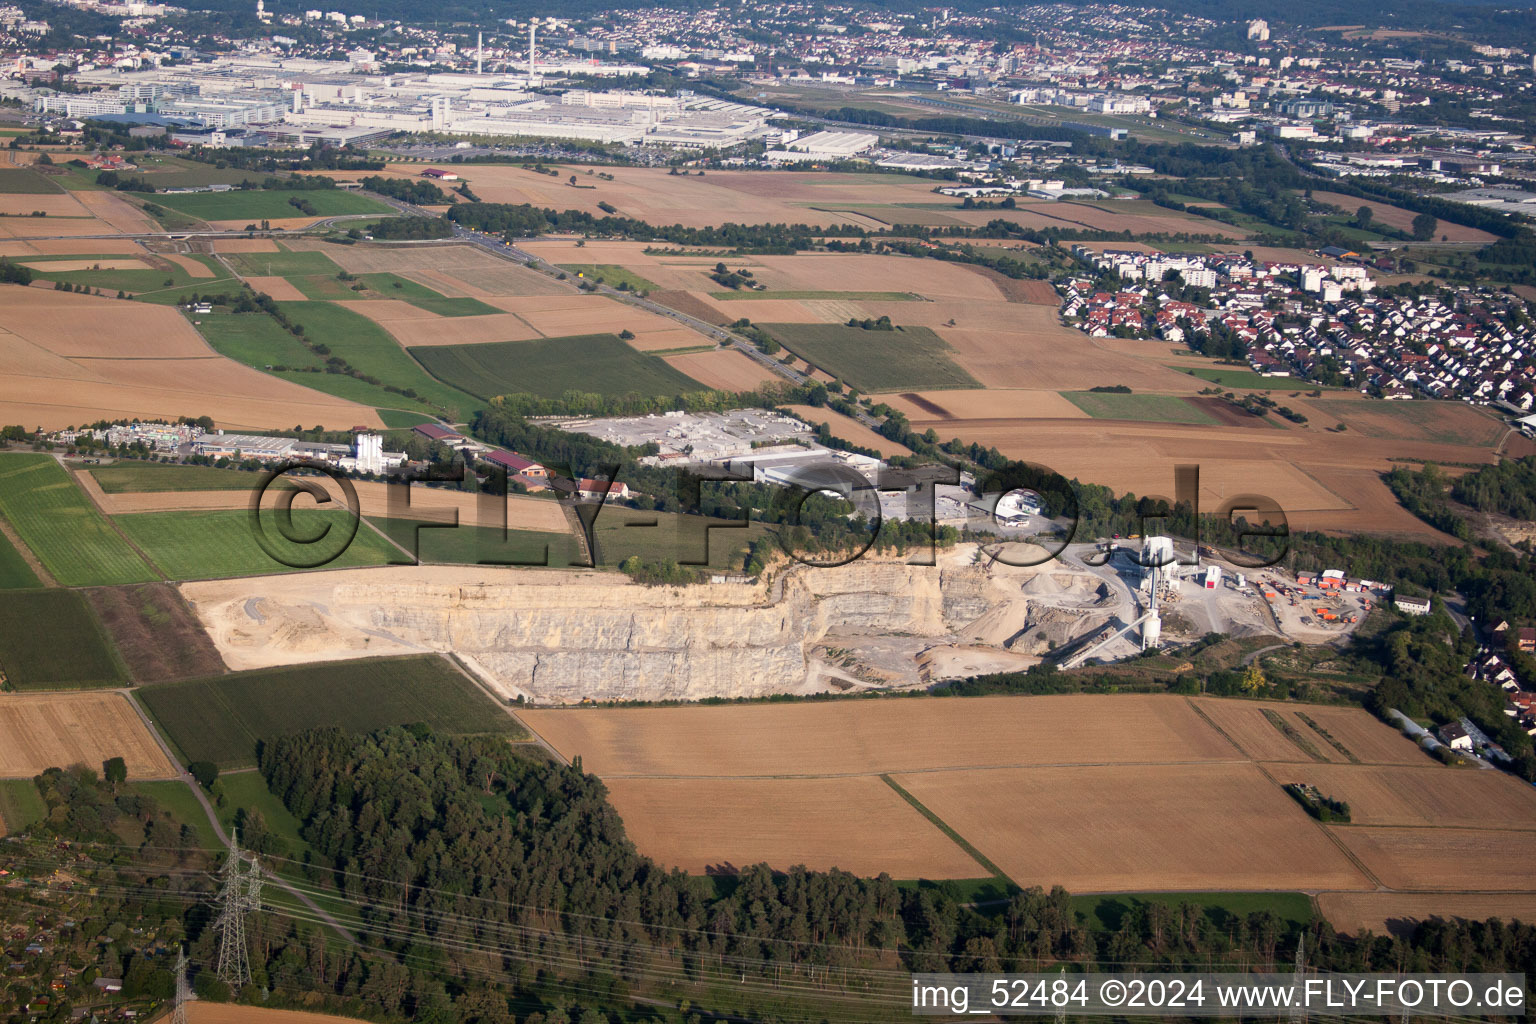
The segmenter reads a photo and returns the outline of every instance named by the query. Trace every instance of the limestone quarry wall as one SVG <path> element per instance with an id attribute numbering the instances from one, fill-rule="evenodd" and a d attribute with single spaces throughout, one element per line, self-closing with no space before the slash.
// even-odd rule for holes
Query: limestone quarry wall
<path id="1" fill-rule="evenodd" d="M 918 566 L 869 558 L 838 568 L 794 567 L 762 583 L 654 588 L 637 585 L 614 573 L 404 566 L 185 584 L 182 589 L 232 669 L 423 651 L 454 653 L 500 693 L 545 702 L 638 699 L 693 699 L 805 691 L 810 686 L 809 647 L 829 634 L 951 638 L 969 623 L 1026 599 L 1018 585 L 978 565 Z"/>

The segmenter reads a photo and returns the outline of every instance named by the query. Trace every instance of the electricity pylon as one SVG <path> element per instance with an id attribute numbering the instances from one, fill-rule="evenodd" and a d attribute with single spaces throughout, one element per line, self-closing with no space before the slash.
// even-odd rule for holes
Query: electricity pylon
<path id="1" fill-rule="evenodd" d="M 216 973 L 219 978 L 236 989 L 252 980 L 245 931 L 245 919 L 249 912 L 259 910 L 261 905 L 262 871 L 254 859 L 247 861 L 238 845 L 238 833 L 231 837 L 229 853 L 222 870 L 223 879 L 217 899 L 221 910 L 216 925 L 219 931 L 219 949 Z"/>
<path id="2" fill-rule="evenodd" d="M 193 998 L 188 976 L 188 961 L 184 947 L 179 949 L 177 968 L 175 999 L 170 1024 L 188 1024 L 186 1005 Z"/>

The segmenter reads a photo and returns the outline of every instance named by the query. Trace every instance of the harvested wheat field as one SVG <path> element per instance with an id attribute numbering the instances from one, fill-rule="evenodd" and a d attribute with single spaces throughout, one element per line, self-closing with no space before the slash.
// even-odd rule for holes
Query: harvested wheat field
<path id="1" fill-rule="evenodd" d="M 782 379 L 772 371 L 736 349 L 722 349 L 713 351 L 661 357 L 672 367 L 709 389 L 743 392 L 755 390 L 765 384 L 774 383 Z"/>
<path id="2" fill-rule="evenodd" d="M 1313 785 L 1326 796 L 1348 803 L 1353 825 L 1474 828 L 1495 823 L 1502 827 L 1528 831 L 1531 842 L 1536 843 L 1536 789 L 1503 772 L 1476 770 L 1449 771 L 1423 757 L 1419 766 L 1321 765 L 1274 767 L 1272 773 L 1280 782 L 1300 782 Z"/>
<path id="3" fill-rule="evenodd" d="M 1196 707 L 1248 757 L 1256 761 L 1277 763 L 1290 762 L 1314 763 L 1322 758 L 1320 747 L 1326 746 L 1324 739 L 1308 730 L 1294 715 L 1294 710 L 1284 705 L 1268 706 L 1253 702 L 1210 699 L 1196 701 Z M 1318 753 L 1315 757 L 1288 736 L 1266 715 L 1265 710 L 1285 722 L 1301 736 L 1305 738 Z"/>
<path id="4" fill-rule="evenodd" d="M 1367 930 L 1375 934 L 1409 934 L 1421 922 L 1435 919 L 1448 920 L 1480 921 L 1492 918 L 1536 922 L 1536 893 L 1425 893 L 1325 892 L 1316 896 L 1319 909 L 1337 931 L 1356 936 Z"/>
<path id="5" fill-rule="evenodd" d="M 760 861 L 783 867 L 802 865 L 813 870 L 841 869 L 870 877 L 885 871 L 896 878 L 970 878 L 984 876 L 989 872 L 878 777 L 864 776 L 851 778 L 770 780 L 614 779 L 608 782 L 611 800 L 625 822 L 628 835 L 642 852 L 666 865 L 695 873 L 730 873 Z"/>
<path id="6" fill-rule="evenodd" d="M 376 321 L 404 347 L 449 345 L 531 340 L 544 336 L 520 317 L 512 313 L 462 317 L 440 317 L 414 307 L 417 316 L 395 317 L 395 308 L 409 304 L 382 300 L 339 303 Z"/>
<path id="7" fill-rule="evenodd" d="M 161 254 L 162 258 L 175 264 L 186 272 L 188 276 L 197 279 L 212 279 L 215 275 L 207 266 L 188 256 L 176 254 L 167 253 Z"/>
<path id="8" fill-rule="evenodd" d="M 1371 208 L 1374 220 L 1400 230 L 1411 232 L 1413 219 L 1418 215 L 1412 211 L 1381 202 L 1364 200 L 1338 193 L 1314 191 L 1311 197 L 1316 201 L 1338 207 L 1352 217 L 1362 206 Z M 1442 219 L 1438 223 L 1433 236 L 1435 240 L 1444 239 L 1454 242 L 1492 242 L 1497 240 L 1496 236 L 1488 232 L 1450 222 Z"/>
<path id="9" fill-rule="evenodd" d="M 605 777 L 800 776 L 996 767 L 1014 765 L 1216 761 L 1240 758 L 1239 753 L 1180 698 L 1160 695 L 1128 695 L 1112 699 L 1071 695 L 1028 698 L 927 699 L 750 706 L 535 710 L 522 713 L 525 722 L 567 757 L 581 755 L 587 769 Z M 1049 744 L 1030 742 L 1029 737 L 1052 736 Z"/>
<path id="10" fill-rule="evenodd" d="M 54 218 L 80 218 L 93 216 L 92 212 L 85 208 L 71 193 L 0 193 L 0 215 L 10 218 L 26 218 L 35 212 L 44 212 L 49 220 L 42 221 L 44 227 Z"/>
<path id="11" fill-rule="evenodd" d="M 1366 888 L 1369 882 L 1292 800 L 1251 764 L 1009 768 L 993 772 L 934 772 L 895 776 L 896 781 L 1022 886 L 1060 884 L 1078 892 L 1343 888 Z"/>
<path id="12" fill-rule="evenodd" d="M 112 228 L 91 216 L 33 218 L 25 215 L 19 216 L 0 217 L 0 239 L 31 239 L 38 236 L 59 237 L 74 237 L 112 233 Z"/>
<path id="13" fill-rule="evenodd" d="M 126 234 L 161 231 L 162 227 L 140 208 L 114 192 L 84 190 L 72 194 L 90 215 L 94 216 L 112 230 Z"/>
<path id="14" fill-rule="evenodd" d="M 236 254 L 237 253 L 267 253 L 280 251 L 274 239 L 268 238 L 219 238 L 214 240 L 212 244 L 215 252 Z"/>
<path id="15" fill-rule="evenodd" d="M 0 256 L 19 260 L 29 256 L 77 255 L 142 255 L 144 250 L 135 240 L 123 238 L 98 238 L 94 239 L 58 239 L 0 240 Z"/>
<path id="16" fill-rule="evenodd" d="M 964 389 L 951 391 L 929 391 L 882 395 L 880 400 L 913 420 L 988 418 L 1009 418 L 1088 419 L 1087 414 L 1056 391 L 1015 389 Z M 941 435 L 947 437 L 941 424 L 938 428 Z"/>
<path id="17" fill-rule="evenodd" d="M 91 270 L 147 270 L 151 267 L 141 259 L 125 257 L 113 258 L 66 260 L 43 260 L 21 261 L 24 265 L 36 270 L 57 273 Z"/>
<path id="18" fill-rule="evenodd" d="M 809 424 L 828 423 L 833 435 L 858 445 L 878 451 L 884 457 L 911 455 L 910 449 L 885 437 L 857 420 L 829 408 L 804 405 L 792 405 L 785 408 Z"/>
<path id="19" fill-rule="evenodd" d="M 275 276 L 251 276 L 243 279 L 256 293 L 264 293 L 276 301 L 304 301 L 307 297 L 300 289 L 283 277 Z"/>
<path id="20" fill-rule="evenodd" d="M 396 505 L 391 505 L 390 483 L 358 480 L 353 482 L 361 515 L 368 518 L 419 518 L 422 512 L 456 511 L 462 526 L 480 525 L 479 495 L 416 483 L 408 490 L 395 492 Z M 77 480 L 103 512 L 114 515 L 148 512 L 248 509 L 253 491 L 249 490 L 201 490 L 105 493 L 90 472 L 75 474 Z M 559 503 L 555 501 L 510 493 L 506 499 L 508 529 L 566 534 L 572 529 Z M 345 494 L 327 478 L 307 478 L 308 482 L 325 486 L 337 508 L 346 506 Z M 302 510 L 314 499 L 301 494 L 295 501 L 295 507 Z M 276 487 L 268 492 L 276 502 Z M 260 478 L 253 473 L 253 487 Z"/>
<path id="21" fill-rule="evenodd" d="M 358 1019 L 313 1012 L 287 1010 L 194 1000 L 187 1005 L 187 1017 L 189 1024 L 357 1024 Z"/>
<path id="22" fill-rule="evenodd" d="M 1410 828 L 1340 825 L 1329 829 L 1384 887 L 1403 890 L 1492 891 L 1536 889 L 1531 876 L 1529 858 L 1534 836 L 1527 830 L 1440 828 Z"/>
<path id="23" fill-rule="evenodd" d="M 104 760 L 117 756 L 124 757 L 130 778 L 166 778 L 178 774 L 125 696 L 115 691 L 41 694 L 0 694 L 0 777 L 29 778 L 51 767 L 83 763 L 97 768 Z"/>
<path id="24" fill-rule="evenodd" d="M 103 419 L 164 419 L 207 412 L 225 429 L 291 427 L 294 422 L 323 424 L 335 428 L 382 425 L 373 409 L 328 396 L 262 373 L 214 353 L 186 319 L 172 308 L 37 288 L 8 288 L 0 310 L 0 403 L 10 420 L 52 429 Z"/>

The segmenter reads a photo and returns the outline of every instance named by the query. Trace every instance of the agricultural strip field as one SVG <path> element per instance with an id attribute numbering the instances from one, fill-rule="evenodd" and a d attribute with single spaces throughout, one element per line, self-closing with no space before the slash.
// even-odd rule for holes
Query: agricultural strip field
<path id="1" fill-rule="evenodd" d="M 655 284 L 624 266 L 613 264 L 561 264 L 559 269 L 577 277 L 603 284 L 616 288 L 627 285 L 630 290 L 650 292 L 658 289 Z"/>
<path id="2" fill-rule="evenodd" d="M 338 189 L 291 190 L 237 189 L 223 192 L 155 194 L 146 201 L 204 221 L 221 220 L 284 220 L 299 217 L 313 218 L 355 214 L 389 214 L 390 208 L 369 197 Z M 295 198 L 313 207 L 313 213 L 304 212 L 289 202 Z"/>
<path id="3" fill-rule="evenodd" d="M 350 544 L 341 546 L 353 524 L 349 512 L 297 507 L 293 509 L 293 542 L 284 537 L 271 511 L 262 516 L 267 536 L 278 558 L 263 548 L 253 533 L 247 510 L 220 510 L 142 513 L 116 516 L 113 521 L 171 579 L 181 580 L 269 574 L 294 571 L 324 554 L 336 553 L 335 559 L 319 567 L 330 569 L 387 564 L 405 557 L 364 523 L 359 522 Z"/>
<path id="4" fill-rule="evenodd" d="M 0 532 L 0 590 L 39 588 L 42 584 L 24 557 L 4 534 Z"/>
<path id="5" fill-rule="evenodd" d="M 153 683 L 215 675 L 224 672 L 224 665 L 211 641 L 179 594 L 167 584 L 153 583 L 135 586 L 90 588 L 84 594 L 112 639 L 115 647 L 136 683 Z"/>
<path id="6" fill-rule="evenodd" d="M 462 524 L 455 528 L 443 528 L 433 524 L 407 519 L 375 519 L 370 521 L 399 545 L 415 553 L 424 563 L 508 565 L 563 567 L 581 559 L 575 535 L 526 530 L 508 529 L 504 537 L 500 529 Z"/>
<path id="7" fill-rule="evenodd" d="M 156 579 L 154 572 L 91 504 L 62 467 L 49 454 L 0 454 L 0 512 L 49 572 L 64 586 L 80 586 L 144 582 Z"/>
<path id="8" fill-rule="evenodd" d="M 438 732 L 460 734 L 499 734 L 522 739 L 518 724 L 445 660 L 434 656 L 357 660 L 235 673 L 213 679 L 149 687 L 135 692 L 158 726 L 187 760 L 210 760 L 226 768 L 254 763 L 256 742 L 325 725 L 364 733 L 393 725 L 424 723 Z"/>
<path id="9" fill-rule="evenodd" d="M 361 279 L 373 292 L 384 299 L 398 299 L 438 316 L 449 317 L 492 315 L 499 313 L 499 309 L 472 297 L 449 297 L 418 282 L 391 273 L 361 274 Z M 359 297 L 354 293 L 351 298 Z"/>
<path id="10" fill-rule="evenodd" d="M 895 780 L 1020 883 L 1061 884 L 1074 891 L 1274 888 L 1365 888 L 1369 882 L 1309 819 L 1306 812 L 1251 764 L 1034 767 L 985 772 L 928 772 L 894 776 Z"/>
<path id="11" fill-rule="evenodd" d="M 175 465 L 125 460 L 111 465 L 88 468 L 86 472 L 106 494 L 216 490 L 251 490 L 262 480 L 262 473 L 233 469 L 222 469 L 209 466 Z"/>
<path id="12" fill-rule="evenodd" d="M 979 386 L 977 381 L 950 358 L 951 347 L 930 329 L 923 327 L 899 327 L 893 331 L 868 330 L 836 324 L 806 324 L 768 323 L 759 325 L 790 351 L 833 376 L 866 392 L 932 388 L 962 388 Z"/>
<path id="13" fill-rule="evenodd" d="M 801 864 L 812 870 L 842 869 L 872 876 L 884 871 L 897 878 L 975 878 L 989 872 L 876 776 L 830 779 L 615 779 L 607 783 L 611 801 L 624 819 L 631 839 L 644 851 L 664 863 L 693 873 L 730 874 L 739 868 L 765 861 L 786 866 Z M 721 812 L 692 817 L 685 828 L 671 817 L 679 807 L 690 804 Z M 780 844 L 764 843 L 763 836 L 778 836 Z"/>
<path id="14" fill-rule="evenodd" d="M 321 1013 L 279 1009 L 195 1000 L 188 1004 L 187 1013 L 188 1024 L 359 1024 L 359 1019 Z"/>
<path id="15" fill-rule="evenodd" d="M 1196 424 L 1216 424 L 1217 420 L 1182 398 L 1162 395 L 1105 393 L 1076 391 L 1063 393 L 1066 398 L 1093 418 L 1133 421 Z"/>
<path id="16" fill-rule="evenodd" d="M 45 176 L 27 168 L 0 168 L 0 194 L 15 195 L 39 195 L 63 193 L 65 190 Z"/>
<path id="17" fill-rule="evenodd" d="M 99 771 L 102 762 L 116 756 L 124 757 L 130 778 L 163 778 L 175 775 L 175 769 L 125 696 L 119 693 L 71 693 L 67 694 L 0 694 L 0 777 L 29 778 L 51 767 L 64 767 L 81 762 Z"/>
<path id="18" fill-rule="evenodd" d="M 637 352 L 613 334 L 602 334 L 524 341 L 412 348 L 410 352 L 435 376 L 453 386 L 486 399 L 502 394 L 527 393 L 556 399 L 569 390 L 608 395 L 672 395 L 702 390 L 702 386 L 656 357 Z"/>
<path id="19" fill-rule="evenodd" d="M 1536 789 L 1503 772 L 1485 771 L 1445 772 L 1426 758 L 1419 767 L 1339 764 L 1272 767 L 1272 774 L 1282 782 L 1302 782 L 1316 787 L 1322 794 L 1350 805 L 1352 825 L 1476 828 L 1498 822 L 1499 827 L 1528 830 L 1530 840 L 1536 843 Z"/>
<path id="20" fill-rule="evenodd" d="M 14 689 L 80 689 L 123 685 L 127 680 L 123 667 L 115 655 L 106 632 L 80 591 L 61 589 L 0 592 L 0 671 Z"/>
<path id="21" fill-rule="evenodd" d="M 1528 922 L 1536 920 L 1536 893 L 1387 893 L 1328 892 L 1317 895 L 1319 910 L 1339 932 L 1356 935 L 1368 930 L 1377 935 L 1389 934 L 1407 936 L 1422 922 L 1434 919 L 1448 920 L 1481 921 L 1496 917 L 1506 921 L 1517 920 Z"/>

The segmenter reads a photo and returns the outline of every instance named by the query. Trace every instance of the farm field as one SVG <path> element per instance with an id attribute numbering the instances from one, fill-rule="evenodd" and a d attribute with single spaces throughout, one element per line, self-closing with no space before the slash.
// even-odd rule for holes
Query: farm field
<path id="1" fill-rule="evenodd" d="M 451 422 L 465 419 L 480 405 L 472 396 L 435 380 L 407 355 L 390 335 L 371 320 L 334 303 L 309 301 L 279 304 L 291 321 L 304 327 L 308 338 L 329 347 L 332 355 L 338 356 L 362 373 L 376 378 L 383 384 L 412 390 L 423 399 L 443 409 Z M 339 374 L 312 374 L 306 382 L 318 390 L 330 391 L 336 381 L 344 385 L 361 384 L 374 390 L 378 388 Z M 418 404 L 402 396 L 393 396 L 392 406 L 408 408 Z"/>
<path id="2" fill-rule="evenodd" d="M 11 195 L 42 195 L 62 193 L 63 189 L 45 176 L 27 168 L 0 167 L 0 194 Z"/>
<path id="3" fill-rule="evenodd" d="M 1514 850 L 1536 833 L 1536 797 L 1514 780 L 1442 767 L 1393 730 L 1357 708 L 1158 695 L 1077 695 L 698 707 L 523 710 L 522 721 L 568 758 L 580 755 L 586 768 L 603 777 L 642 852 L 697 870 L 766 859 L 777 868 L 805 862 L 859 865 L 856 870 L 918 870 L 900 860 L 921 846 L 879 843 L 884 863 L 859 839 L 835 846 L 849 807 L 873 815 L 886 805 L 877 790 L 824 811 L 819 797 L 797 799 L 805 812 L 787 827 L 771 812 L 760 827 L 750 817 L 757 806 L 778 807 L 816 790 L 807 783 L 885 782 L 965 851 L 1021 886 L 1061 884 L 1080 893 L 1205 893 L 1240 906 L 1284 890 L 1379 896 L 1385 909 L 1400 895 L 1406 912 L 1422 890 L 1439 889 L 1448 877 L 1465 890 L 1507 890 L 1536 897 Z M 1358 821 L 1402 822 L 1404 826 L 1320 825 L 1281 789 L 1293 776 L 1347 793 Z M 1299 752 L 1262 713 L 1282 707 L 1330 760 L 1314 760 Z M 1253 741 L 1231 723 L 1260 724 L 1281 746 L 1238 750 Z M 1481 822 L 1484 827 L 1410 827 L 1442 813 L 1448 823 Z M 1286 897 L 1299 920 L 1311 916 L 1304 896 Z M 1464 843 L 1468 854 L 1456 869 L 1449 864 Z M 1410 891 L 1376 894 L 1379 883 Z"/>
<path id="4" fill-rule="evenodd" d="M 621 289 L 626 286 L 631 290 L 648 292 L 657 289 L 655 284 L 629 269 L 615 264 L 563 264 L 559 269 L 579 278 Z"/>
<path id="5" fill-rule="evenodd" d="M 1195 406 L 1180 398 L 1163 395 L 1101 393 L 1086 391 L 1065 392 L 1063 396 L 1093 418 L 1149 422 L 1204 424 L 1215 424 L 1216 420 Z"/>
<path id="6" fill-rule="evenodd" d="M 29 589 L 41 587 L 42 583 L 26 559 L 5 534 L 0 532 L 0 591 L 16 589 Z"/>
<path id="7" fill-rule="evenodd" d="M 895 776 L 895 780 L 1018 882 L 1061 885 L 1078 892 L 1126 890 L 1364 888 L 1369 882 L 1291 799 L 1251 764 L 1017 767 L 990 772 L 931 772 Z"/>
<path id="8" fill-rule="evenodd" d="M 380 423 L 373 409 L 332 398 L 261 373 L 214 352 L 181 313 L 165 306 L 35 288 L 7 287 L 0 309 L 0 363 L 8 371 L 0 377 L 0 403 L 11 420 L 55 430 L 103 419 L 163 419 L 216 413 L 219 426 L 230 430 L 286 428 L 297 422 L 339 428 Z M 102 332 L 101 323 L 112 322 L 114 331 Z"/>
<path id="9" fill-rule="evenodd" d="M 950 357 L 950 347 L 935 332 L 923 327 L 900 327 L 893 331 L 875 331 L 835 324 L 764 323 L 760 326 L 786 347 L 818 368 L 866 392 L 976 386 L 977 382 Z"/>
<path id="10" fill-rule="evenodd" d="M 92 467 L 84 471 L 106 495 L 125 493 L 252 489 L 261 481 L 262 473 L 233 469 L 222 469 L 210 466 L 174 465 L 126 460 L 109 465 Z"/>
<path id="11" fill-rule="evenodd" d="M 47 808 L 31 779 L 0 779 L 0 836 L 23 831 L 47 816 Z"/>
<path id="12" fill-rule="evenodd" d="M 1503 772 L 1476 771 L 1442 772 L 1437 765 L 1426 763 L 1412 767 L 1331 764 L 1274 768 L 1275 776 L 1285 782 L 1295 781 L 1312 785 L 1325 795 L 1350 804 L 1352 825 L 1476 828 L 1496 821 L 1502 827 L 1536 832 L 1536 790 Z"/>
<path id="13" fill-rule="evenodd" d="M 1536 893 L 1386 893 L 1326 892 L 1318 895 L 1317 900 L 1320 911 L 1339 932 L 1356 935 L 1368 930 L 1377 935 L 1410 933 L 1420 922 L 1434 919 L 1483 921 L 1492 918 L 1527 921 L 1536 920 Z"/>
<path id="14" fill-rule="evenodd" d="M 117 693 L 61 693 L 57 694 L 0 694 L 0 777 L 29 778 L 51 767 L 64 767 L 81 762 L 98 770 L 104 760 L 120 755 L 125 760 L 130 778 L 166 778 L 177 772 L 124 695 Z"/>
<path id="15" fill-rule="evenodd" d="M 804 405 L 785 406 L 790 412 L 809 424 L 828 424 L 833 435 L 858 445 L 878 451 L 885 457 L 911 454 L 909 449 L 895 441 L 890 440 L 857 420 L 829 408 Z"/>
<path id="16" fill-rule="evenodd" d="M 146 201 L 207 222 L 282 220 L 356 214 L 389 214 L 390 208 L 369 197 L 343 190 L 329 189 L 296 190 L 237 189 L 223 192 L 156 194 Z M 291 198 L 310 204 L 314 212 L 306 213 L 290 203 Z"/>
<path id="17" fill-rule="evenodd" d="M 102 626 L 81 592 L 57 588 L 25 591 L 0 591 L 0 668 L 7 682 L 17 690 L 58 689 L 83 689 L 123 685 L 128 680 Z"/>
<path id="18" fill-rule="evenodd" d="M 764 861 L 779 866 L 802 864 L 812 870 L 842 869 L 866 875 L 887 872 L 897 878 L 972 878 L 986 875 L 988 871 L 876 776 L 828 779 L 615 779 L 607 783 L 612 803 L 624 819 L 630 838 L 645 852 L 667 866 L 701 874 L 732 874 L 738 868 Z"/>
<path id="19" fill-rule="evenodd" d="M 272 512 L 263 516 L 267 536 L 284 561 L 277 560 L 259 544 L 252 532 L 247 510 L 209 510 L 126 514 L 114 517 L 115 524 L 171 579 L 180 580 L 268 574 L 295 571 L 291 565 L 315 558 L 322 552 L 340 550 L 340 554 L 323 568 L 341 568 L 387 564 L 405 557 L 364 523 L 359 523 L 351 543 L 341 550 L 339 539 L 334 545 L 321 542 L 294 543 L 281 535 Z M 346 512 L 298 507 L 293 508 L 294 535 L 306 539 L 332 535 L 343 539 L 351 528 L 351 515 Z"/>
<path id="20" fill-rule="evenodd" d="M 581 755 L 586 768 L 606 778 L 689 776 L 809 776 L 892 773 L 1053 763 L 1123 763 L 1233 760 L 1242 756 L 1183 700 L 1174 697 L 1126 695 L 1109 699 L 1074 695 L 1031 698 L 918 699 L 709 707 L 530 710 L 519 717 L 567 757 Z M 1058 738 L 1049 745 L 1020 745 L 1019 736 L 1046 733 Z"/>
<path id="21" fill-rule="evenodd" d="M 180 595 L 167 584 L 154 583 L 136 586 L 91 588 L 84 593 L 136 683 L 153 683 L 220 674 L 224 669 L 222 659 Z"/>
<path id="22" fill-rule="evenodd" d="M 359 732 L 420 722 L 445 733 L 493 733 L 521 739 L 518 724 L 445 660 L 431 655 L 381 659 L 367 659 L 234 673 L 207 680 L 166 684 L 136 691 L 138 698 L 173 745 L 188 760 L 207 759 L 225 768 L 254 764 L 256 741 L 328 725 Z"/>
<path id="23" fill-rule="evenodd" d="M 0 513 L 53 577 L 66 586 L 77 586 L 145 582 L 155 579 L 155 573 L 86 498 L 67 473 L 51 456 L 44 454 L 9 454 L 0 455 Z"/>
<path id="24" fill-rule="evenodd" d="M 406 519 L 378 519 L 370 521 L 399 545 L 417 554 L 422 562 L 452 564 L 502 564 L 566 566 L 581 558 L 575 536 L 541 531 L 508 529 L 504 539 L 499 529 L 469 525 L 463 522 L 456 528 L 443 528 L 419 521 Z"/>
<path id="25" fill-rule="evenodd" d="M 740 392 L 753 390 L 782 379 L 775 373 L 739 351 L 727 348 L 715 351 L 677 354 L 661 357 L 669 366 L 709 389 Z"/>
<path id="26" fill-rule="evenodd" d="M 613 334 L 594 335 L 482 344 L 412 348 L 410 352 L 433 375 L 455 387 L 487 399 L 497 395 L 524 392 L 555 399 L 570 389 L 616 396 L 625 394 L 670 395 L 702 390 L 702 386 L 656 357 L 638 353 Z"/>
<path id="27" fill-rule="evenodd" d="M 1338 193 L 1322 191 L 1313 191 L 1312 200 L 1341 208 L 1351 219 L 1361 206 L 1370 207 L 1375 221 L 1403 231 L 1412 232 L 1412 220 L 1417 216 L 1415 212 L 1378 201 L 1366 200 Z M 1497 237 L 1483 230 L 1452 223 L 1443 219 L 1438 221 L 1433 237 L 1437 240 L 1444 236 L 1447 240 L 1455 242 L 1495 242 Z"/>

